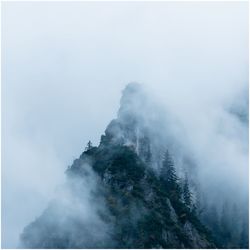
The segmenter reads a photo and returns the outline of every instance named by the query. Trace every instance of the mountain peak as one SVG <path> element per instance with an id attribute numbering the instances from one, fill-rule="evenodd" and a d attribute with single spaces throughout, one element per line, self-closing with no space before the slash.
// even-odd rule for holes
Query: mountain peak
<path id="1" fill-rule="evenodd" d="M 138 92 L 137 93 L 142 91 L 142 84 L 141 84 L 137 82 L 131 82 L 127 84 L 122 92 L 123 96 L 124 96 L 128 93 L 134 93 Z"/>
<path id="2" fill-rule="evenodd" d="M 122 96 L 120 100 L 120 108 L 118 112 L 118 118 L 121 119 L 125 118 L 126 120 L 128 115 L 130 116 L 134 115 L 138 116 L 143 110 L 143 105 L 144 105 L 147 98 L 144 90 L 142 85 L 138 83 L 129 83 L 122 92 Z"/>
<path id="3" fill-rule="evenodd" d="M 171 154 L 166 154 L 166 144 L 156 131 L 159 130 L 158 111 L 148 96 L 143 86 L 137 83 L 129 83 L 123 91 L 117 118 L 111 121 L 107 127 L 98 147 L 93 147 L 90 142 L 86 149 L 67 171 L 67 182 L 61 196 L 51 203 L 42 215 L 32 223 L 26 227 L 21 237 L 22 246 L 30 248 L 157 248 L 215 248 L 212 237 L 200 221 L 195 211 L 188 185 L 183 193 L 181 181 L 177 175 L 176 168 Z"/>

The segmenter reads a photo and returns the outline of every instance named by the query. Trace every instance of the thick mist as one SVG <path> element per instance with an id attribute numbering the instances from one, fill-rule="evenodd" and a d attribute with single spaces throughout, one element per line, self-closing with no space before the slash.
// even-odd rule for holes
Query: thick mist
<path id="1" fill-rule="evenodd" d="M 144 85 L 150 99 L 160 107 L 149 112 L 161 117 L 157 131 L 171 138 L 166 141 L 175 142 L 172 146 L 179 155 L 191 155 L 197 166 L 195 173 L 203 191 L 210 196 L 205 199 L 214 203 L 224 197 L 245 203 L 248 190 L 248 126 L 238 117 L 239 110 L 248 108 L 248 46 L 248 4 L 243 2 L 214 3 L 152 2 L 113 2 L 13 3 L 2 4 L 2 248 L 15 248 L 18 244 L 18 238 L 24 227 L 40 215 L 54 195 L 54 190 L 64 182 L 64 170 L 80 155 L 89 139 L 96 145 L 110 120 L 116 117 L 122 90 L 130 81 L 136 81 Z M 180 167 L 186 156 L 178 158 Z"/>
<path id="2" fill-rule="evenodd" d="M 175 163 L 179 169 L 179 175 L 183 177 L 186 171 L 194 181 L 200 190 L 207 204 L 215 204 L 220 210 L 223 203 L 228 202 L 232 205 L 236 204 L 245 214 L 248 210 L 248 124 L 248 97 L 247 88 L 243 86 L 241 94 L 237 92 L 225 101 L 221 96 L 221 102 L 215 102 L 209 107 L 206 102 L 203 107 L 201 102 L 197 103 L 193 103 L 194 107 L 182 107 L 182 112 L 173 110 L 167 100 L 159 98 L 150 100 L 152 105 L 149 109 L 145 108 L 145 113 L 138 109 L 146 121 L 150 121 L 147 125 L 147 129 L 153 133 L 152 138 L 152 142 L 156 138 L 155 147 L 165 145 L 170 148 L 175 159 Z M 152 96 L 152 89 L 148 89 L 148 96 Z M 144 100 L 137 99 L 138 102 L 144 102 Z M 140 105 L 134 105 L 133 110 Z"/>
<path id="3" fill-rule="evenodd" d="M 21 242 L 19 245 L 20 248 L 64 248 L 62 244 L 67 242 L 68 248 L 81 248 L 83 245 L 87 248 L 102 248 L 103 244 L 107 246 L 107 241 L 111 247 L 112 244 L 111 236 L 113 232 L 113 228 L 111 224 L 101 219 L 101 216 L 110 216 L 103 197 L 105 191 L 100 184 L 100 179 L 87 162 L 81 164 L 82 172 L 81 176 L 70 174 L 64 184 L 57 187 L 54 197 L 50 201 L 48 206 L 40 217 L 36 218 L 35 223 L 40 226 L 36 229 L 31 231 L 31 235 L 26 239 L 25 232 L 33 225 L 32 223 L 26 227 L 21 235 Z M 50 246 L 43 238 L 42 242 L 41 239 L 45 234 L 45 239 L 56 237 L 52 233 L 60 235 L 61 242 L 59 242 L 57 246 Z M 52 235 L 48 234 L 49 230 Z"/>
<path id="4" fill-rule="evenodd" d="M 242 88 L 242 93 L 237 93 L 225 102 L 221 96 L 221 103 L 215 103 L 209 107 L 207 106 L 201 106 L 202 102 L 197 103 L 195 108 L 189 110 L 190 107 L 183 107 L 183 113 L 173 110 L 167 100 L 167 94 L 163 100 L 160 96 L 153 95 L 154 90 L 138 84 L 130 84 L 125 88 L 121 101 L 121 107 L 118 113 L 118 118 L 121 123 L 125 124 L 129 122 L 131 116 L 136 118 L 136 125 L 132 128 L 137 137 L 148 136 L 151 146 L 151 150 L 152 156 L 151 165 L 157 172 L 161 167 L 160 161 L 163 149 L 168 149 L 173 156 L 180 177 L 184 177 L 187 173 L 197 190 L 194 190 L 194 196 L 200 194 L 204 206 L 215 205 L 220 212 L 224 203 L 228 203 L 232 206 L 237 205 L 239 209 L 245 213 L 248 211 L 248 94 L 246 88 Z M 128 137 L 128 146 L 131 141 L 129 135 L 124 135 L 124 131 L 114 127 L 112 132 L 117 138 Z M 136 152 L 138 147 L 138 140 L 133 142 Z"/>

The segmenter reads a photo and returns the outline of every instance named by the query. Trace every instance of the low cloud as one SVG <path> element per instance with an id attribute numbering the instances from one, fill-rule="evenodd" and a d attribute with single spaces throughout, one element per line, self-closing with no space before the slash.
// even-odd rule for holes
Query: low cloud
<path id="1" fill-rule="evenodd" d="M 119 107 L 120 92 L 129 81 L 137 81 L 144 84 L 167 111 L 172 125 L 173 136 L 177 137 L 183 147 L 194 154 L 199 168 L 200 177 L 205 189 L 216 189 L 217 184 L 227 191 L 227 187 L 244 200 L 247 192 L 248 176 L 248 153 L 247 130 L 238 119 L 227 111 L 248 87 L 248 16 L 247 3 L 172 3 L 168 2 L 150 3 L 84 3 L 3 3 L 2 28 L 2 183 L 2 247 L 16 248 L 18 238 L 23 228 L 43 211 L 53 194 L 55 187 L 64 182 L 64 171 L 84 149 L 86 142 L 90 139 L 97 144 L 109 121 L 114 118 Z"/>

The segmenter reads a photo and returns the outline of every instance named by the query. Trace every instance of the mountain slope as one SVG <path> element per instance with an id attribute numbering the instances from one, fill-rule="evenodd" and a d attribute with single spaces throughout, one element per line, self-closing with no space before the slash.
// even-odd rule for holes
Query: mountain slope
<path id="1" fill-rule="evenodd" d="M 144 94 L 139 85 L 131 84 L 124 91 L 118 117 L 109 124 L 98 147 L 94 147 L 89 143 L 86 149 L 67 171 L 67 182 L 56 199 L 52 201 L 42 215 L 25 228 L 21 236 L 21 247 L 30 248 L 216 248 L 209 233 L 196 216 L 195 207 L 191 207 L 183 196 L 181 181 L 177 176 L 171 155 L 167 149 L 160 151 L 161 145 L 156 147 L 151 137 L 152 133 L 143 113 L 149 102 L 144 98 L 137 97 Z M 149 115 L 153 122 L 154 117 Z"/>

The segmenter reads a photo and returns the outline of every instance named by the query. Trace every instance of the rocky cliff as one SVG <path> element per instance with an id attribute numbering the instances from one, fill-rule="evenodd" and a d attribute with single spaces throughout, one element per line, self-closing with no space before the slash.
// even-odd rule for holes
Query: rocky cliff
<path id="1" fill-rule="evenodd" d="M 215 244 L 209 232 L 197 217 L 196 209 L 191 200 L 191 196 L 187 186 L 183 189 L 184 180 L 180 178 L 176 172 L 174 161 L 171 152 L 163 143 L 157 132 L 157 118 L 140 86 L 136 84 L 129 84 L 124 91 L 117 119 L 111 121 L 101 139 L 99 146 L 94 148 L 90 142 L 85 150 L 66 171 L 67 183 L 61 188 L 60 193 L 49 205 L 42 215 L 25 228 L 21 236 L 21 247 L 30 248 L 216 248 Z"/>

